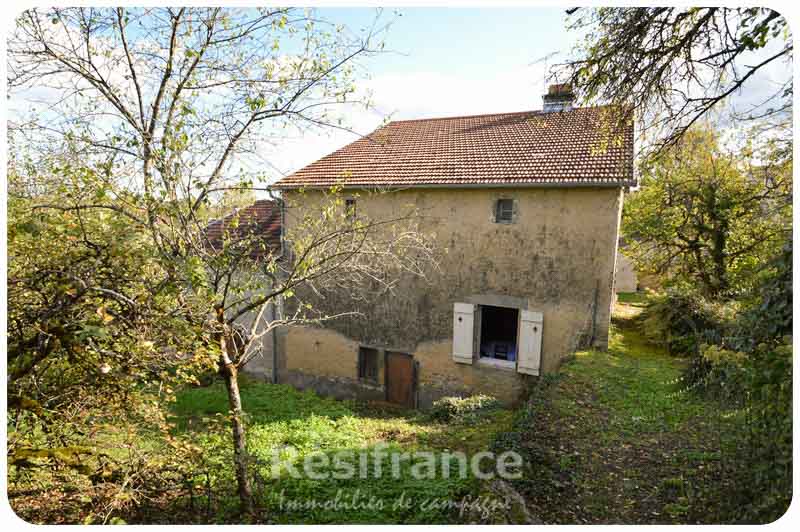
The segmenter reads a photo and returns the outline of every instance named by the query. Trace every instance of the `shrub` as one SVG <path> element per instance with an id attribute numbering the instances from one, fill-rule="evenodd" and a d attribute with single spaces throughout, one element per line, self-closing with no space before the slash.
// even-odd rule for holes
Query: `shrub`
<path id="1" fill-rule="evenodd" d="M 746 385 L 746 365 L 748 361 L 746 353 L 727 349 L 716 345 L 703 345 L 699 356 L 693 358 L 684 374 L 684 381 L 690 384 L 697 385 L 708 394 L 735 403 L 734 407 L 740 407 Z"/>
<path id="2" fill-rule="evenodd" d="M 465 421 L 478 418 L 487 413 L 498 409 L 502 406 L 496 398 L 485 395 L 474 395 L 466 398 L 456 397 L 445 397 L 433 403 L 430 413 L 432 419 L 439 421 Z"/>
<path id="3" fill-rule="evenodd" d="M 729 378 L 728 396 L 735 394 L 742 399 L 745 425 L 738 435 L 735 477 L 735 485 L 742 487 L 742 493 L 737 499 L 736 513 L 738 521 L 763 523 L 775 521 L 787 510 L 792 498 L 792 337 L 792 248 L 790 242 L 769 264 L 737 321 L 735 334 L 728 343 L 743 354 L 742 375 L 735 380 Z M 712 373 L 712 383 L 719 378 Z"/>
<path id="4" fill-rule="evenodd" d="M 755 366 L 766 353 L 786 343 L 784 338 L 792 333 L 792 249 L 788 244 L 778 256 L 769 263 L 753 292 L 741 305 L 728 304 L 724 306 L 705 303 L 694 303 L 695 307 L 705 309 L 689 315 L 704 327 L 698 335 L 690 336 L 693 342 L 699 342 L 684 377 L 688 385 L 697 385 L 714 395 L 719 395 L 726 386 L 725 394 L 730 398 L 746 396 L 749 384 L 742 372 L 759 370 Z M 678 299 L 674 298 L 673 303 L 679 308 Z M 724 307 L 728 313 L 717 311 Z"/>
<path id="5" fill-rule="evenodd" d="M 640 317 L 643 334 L 653 343 L 664 346 L 673 355 L 686 355 L 699 354 L 702 344 L 719 343 L 721 339 L 729 330 L 738 305 L 733 302 L 711 302 L 695 292 L 672 289 L 664 293 L 652 295 Z"/>
<path id="6" fill-rule="evenodd" d="M 739 412 L 741 423 L 732 436 L 731 447 L 732 479 L 735 493 L 726 493 L 730 520 L 737 522 L 766 523 L 778 519 L 787 509 L 792 497 L 792 341 L 790 336 L 792 328 L 792 248 L 788 244 L 777 257 L 763 270 L 761 278 L 735 318 L 722 320 L 715 325 L 710 319 L 702 323 L 711 327 L 711 334 L 696 335 L 693 341 L 703 341 L 688 367 L 685 380 L 701 391 L 718 399 L 727 410 Z"/>
<path id="7" fill-rule="evenodd" d="M 748 391 L 747 413 L 747 430 L 742 435 L 744 445 L 739 446 L 741 469 L 737 484 L 746 488 L 739 511 L 741 521 L 765 523 L 775 521 L 787 510 L 792 498 L 792 353 L 791 338 L 787 337 L 782 344 L 772 348 L 763 343 L 751 354 L 747 374 L 746 387 Z"/>
<path id="8" fill-rule="evenodd" d="M 725 496 L 731 521 L 749 523 L 767 523 L 778 519 L 786 510 L 791 501 L 792 487 L 792 357 L 791 338 L 787 337 L 777 346 L 761 344 L 751 352 L 733 351 L 715 346 L 706 347 L 703 356 L 710 368 L 701 389 L 717 398 L 729 413 L 737 413 L 740 420 L 731 436 L 729 462 L 730 484 L 735 490 Z"/>
<path id="9" fill-rule="evenodd" d="M 790 242 L 782 250 L 768 265 L 762 273 L 762 277 L 744 306 L 736 325 L 736 330 L 730 344 L 741 350 L 750 351 L 761 344 L 778 345 L 785 336 L 792 334 L 793 315 L 792 272 L 792 247 Z"/>

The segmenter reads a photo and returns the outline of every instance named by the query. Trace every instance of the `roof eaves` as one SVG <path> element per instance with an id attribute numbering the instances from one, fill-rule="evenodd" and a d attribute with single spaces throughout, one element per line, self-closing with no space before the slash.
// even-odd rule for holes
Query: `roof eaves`
<path id="1" fill-rule="evenodd" d="M 620 180 L 616 179 L 600 180 L 577 180 L 565 180 L 514 182 L 467 183 L 463 182 L 439 183 L 405 183 L 394 182 L 386 183 L 366 182 L 318 184 L 303 183 L 299 184 L 289 183 L 272 185 L 272 189 L 283 190 L 312 189 L 328 189 L 335 186 L 347 189 L 394 189 L 421 188 L 425 189 L 440 188 L 617 188 L 635 186 L 638 182 L 634 179 Z"/>

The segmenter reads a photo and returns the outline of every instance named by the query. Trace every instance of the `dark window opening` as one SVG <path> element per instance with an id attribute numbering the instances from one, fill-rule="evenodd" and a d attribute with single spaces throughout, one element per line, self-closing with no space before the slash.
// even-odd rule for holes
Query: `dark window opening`
<path id="1" fill-rule="evenodd" d="M 495 220 L 498 223 L 512 223 L 513 219 L 513 199 L 500 199 L 496 201 Z"/>
<path id="2" fill-rule="evenodd" d="M 517 351 L 518 309 L 511 308 L 488 306 L 481 306 L 481 316 L 480 326 L 481 330 L 480 345 L 480 357 L 511 361 L 516 361 Z"/>
<path id="3" fill-rule="evenodd" d="M 377 382 L 378 378 L 378 350 L 372 348 L 360 347 L 358 354 L 358 376 L 360 380 L 366 380 L 374 382 Z"/>
<path id="4" fill-rule="evenodd" d="M 345 199 L 345 213 L 347 220 L 351 222 L 355 220 L 356 216 L 356 199 Z"/>

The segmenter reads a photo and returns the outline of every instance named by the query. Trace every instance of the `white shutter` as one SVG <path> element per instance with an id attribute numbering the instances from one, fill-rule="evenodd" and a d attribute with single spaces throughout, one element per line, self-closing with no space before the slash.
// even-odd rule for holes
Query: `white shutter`
<path id="1" fill-rule="evenodd" d="M 543 323 L 543 316 L 541 312 L 537 312 L 520 310 L 518 353 L 518 362 L 517 371 L 524 374 L 536 375 L 540 375 L 541 350 Z"/>
<path id="2" fill-rule="evenodd" d="M 472 304 L 464 303 L 455 303 L 453 317 L 453 360 L 458 363 L 473 364 L 474 334 L 475 312 L 476 306 Z"/>

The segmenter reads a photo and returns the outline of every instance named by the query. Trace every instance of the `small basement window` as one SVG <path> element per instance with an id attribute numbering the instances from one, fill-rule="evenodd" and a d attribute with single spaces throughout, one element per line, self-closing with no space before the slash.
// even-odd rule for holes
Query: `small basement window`
<path id="1" fill-rule="evenodd" d="M 497 199 L 495 207 L 495 223 L 505 223 L 509 224 L 513 222 L 514 200 L 510 199 Z"/>
<path id="2" fill-rule="evenodd" d="M 481 306 L 480 327 L 480 357 L 514 362 L 517 358 L 517 338 L 519 313 L 518 309 L 512 308 L 489 306 Z"/>
<path id="3" fill-rule="evenodd" d="M 358 379 L 374 382 L 378 382 L 378 350 L 376 349 L 364 347 L 360 347 L 358 354 Z"/>

